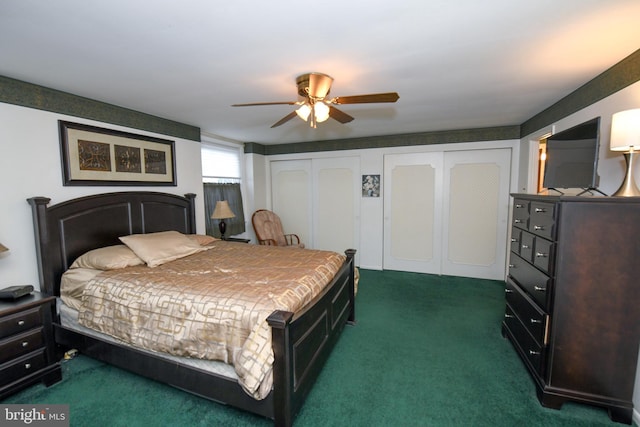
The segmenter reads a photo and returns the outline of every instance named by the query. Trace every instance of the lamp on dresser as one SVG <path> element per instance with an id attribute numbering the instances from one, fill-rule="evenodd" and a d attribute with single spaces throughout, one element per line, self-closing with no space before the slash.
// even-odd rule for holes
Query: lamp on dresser
<path id="1" fill-rule="evenodd" d="M 0 243 L 0 253 L 8 251 L 9 249 Z"/>
<path id="2" fill-rule="evenodd" d="M 627 166 L 624 180 L 620 187 L 612 196 L 640 196 L 640 191 L 637 186 L 633 177 L 633 168 L 634 158 L 640 148 L 640 108 L 623 111 L 613 114 L 612 119 L 610 145 L 611 151 L 623 151 Z"/>
<path id="3" fill-rule="evenodd" d="M 234 218 L 235 216 L 228 203 L 225 199 L 224 201 L 217 201 L 215 206 L 214 211 L 211 216 L 212 219 L 219 219 L 219 230 L 221 234 L 221 238 L 223 239 L 226 231 L 226 224 L 224 220 L 227 219 Z"/>

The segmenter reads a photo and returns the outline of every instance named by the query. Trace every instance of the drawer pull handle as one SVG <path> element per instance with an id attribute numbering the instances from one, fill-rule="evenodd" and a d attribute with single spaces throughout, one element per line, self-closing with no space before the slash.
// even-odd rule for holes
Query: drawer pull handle
<path id="1" fill-rule="evenodd" d="M 537 291 L 542 292 L 546 292 L 546 287 L 538 286 L 534 286 L 534 290 Z"/>
<path id="2" fill-rule="evenodd" d="M 514 222 L 515 224 L 519 224 L 523 222 L 522 221 L 521 219 L 515 219 Z"/>
<path id="3" fill-rule="evenodd" d="M 529 249 L 529 246 L 525 244 L 524 244 L 520 247 L 523 249 Z"/>
<path id="4" fill-rule="evenodd" d="M 515 208 L 519 209 L 524 207 L 525 206 L 521 204 L 517 204 L 516 203 Z"/>
<path id="5" fill-rule="evenodd" d="M 542 322 L 542 321 L 537 319 L 531 318 L 530 321 L 532 324 L 541 324 Z"/>
<path id="6" fill-rule="evenodd" d="M 30 369 L 32 365 L 29 363 L 27 363 L 24 365 L 25 369 Z"/>
<path id="7" fill-rule="evenodd" d="M 546 212 L 546 209 L 544 208 L 535 208 L 535 212 L 539 213 L 543 213 Z"/>
<path id="8" fill-rule="evenodd" d="M 512 269 L 510 268 L 515 268 L 517 267 L 513 264 L 509 264 L 509 268 Z"/>
<path id="9" fill-rule="evenodd" d="M 28 347 L 29 346 L 29 342 L 28 341 L 24 341 L 23 343 L 22 341 L 22 345 L 23 349 L 24 347 Z"/>
<path id="10" fill-rule="evenodd" d="M 512 293 L 515 292 L 511 289 L 505 289 L 505 293 Z"/>
<path id="11" fill-rule="evenodd" d="M 538 355 L 540 355 L 540 352 L 532 350 L 529 350 L 529 354 L 533 356 Z"/>
<path id="12" fill-rule="evenodd" d="M 508 319 L 511 318 L 515 318 L 515 316 L 510 314 L 505 313 L 504 317 Z"/>
<path id="13" fill-rule="evenodd" d="M 515 243 L 518 242 L 518 239 L 514 238 L 511 238 L 511 242 Z"/>
<path id="14" fill-rule="evenodd" d="M 533 229 L 537 231 L 545 230 L 544 229 L 544 227 L 543 226 L 535 225 L 534 225 Z"/>
<path id="15" fill-rule="evenodd" d="M 16 323 L 20 326 L 24 326 L 25 325 L 25 321 L 24 320 L 20 320 Z"/>
<path id="16" fill-rule="evenodd" d="M 548 255 L 548 254 L 540 252 L 536 252 L 536 257 L 547 257 Z"/>

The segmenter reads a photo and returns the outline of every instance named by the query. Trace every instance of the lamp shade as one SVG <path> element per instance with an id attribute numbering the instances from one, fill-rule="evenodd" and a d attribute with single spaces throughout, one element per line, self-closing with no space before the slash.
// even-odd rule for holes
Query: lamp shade
<path id="1" fill-rule="evenodd" d="M 0 252 L 5 252 L 9 250 L 9 249 L 0 243 Z"/>
<path id="2" fill-rule="evenodd" d="M 211 216 L 212 219 L 223 219 L 234 218 L 235 215 L 230 208 L 228 201 L 217 201 L 215 206 L 214 211 Z"/>
<path id="3" fill-rule="evenodd" d="M 612 119 L 610 145 L 611 151 L 622 151 L 627 152 L 640 150 L 640 108 L 623 111 L 613 114 Z"/>
<path id="4" fill-rule="evenodd" d="M 314 106 L 314 111 L 317 123 L 318 122 L 322 122 L 326 121 L 329 117 L 330 109 L 325 103 L 321 102 L 316 102 Z"/>
<path id="5" fill-rule="evenodd" d="M 303 120 L 306 121 L 308 118 L 311 112 L 311 107 L 307 104 L 306 103 L 296 110 L 296 114 Z"/>

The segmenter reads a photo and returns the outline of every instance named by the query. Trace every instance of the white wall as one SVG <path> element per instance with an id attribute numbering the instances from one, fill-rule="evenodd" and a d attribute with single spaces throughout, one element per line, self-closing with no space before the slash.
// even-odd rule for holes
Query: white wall
<path id="1" fill-rule="evenodd" d="M 142 190 L 166 192 L 181 195 L 188 193 L 196 193 L 197 215 L 196 222 L 198 232 L 204 232 L 204 210 L 202 188 L 200 143 L 109 124 L 8 104 L 0 103 L 0 242 L 11 250 L 0 255 L 0 288 L 15 284 L 30 284 L 39 289 L 31 208 L 25 199 L 36 196 L 50 197 L 52 205 L 76 197 L 104 192 Z M 67 187 L 63 186 L 58 125 L 58 120 L 64 120 L 161 138 L 175 140 L 176 158 L 177 186 L 147 187 Z"/>

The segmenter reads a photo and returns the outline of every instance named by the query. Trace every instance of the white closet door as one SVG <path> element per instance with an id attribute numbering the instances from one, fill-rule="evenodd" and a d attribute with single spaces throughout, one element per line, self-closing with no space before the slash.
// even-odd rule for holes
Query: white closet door
<path id="1" fill-rule="evenodd" d="M 384 245 L 383 268 L 387 269 L 439 274 L 441 269 L 441 242 L 442 238 L 441 225 L 442 176 L 443 152 L 384 155 Z"/>
<path id="2" fill-rule="evenodd" d="M 297 234 L 306 246 L 313 247 L 312 218 L 312 177 L 310 160 L 293 160 L 289 161 L 274 161 L 270 162 L 271 178 L 272 211 L 276 213 L 281 219 L 285 233 Z"/>
<path id="3" fill-rule="evenodd" d="M 446 196 L 442 205 L 443 209 L 442 274 L 448 275 L 504 280 L 507 244 L 510 169 L 511 149 L 481 150 L 446 152 L 444 156 L 444 192 Z"/>
<path id="4" fill-rule="evenodd" d="M 347 157 L 343 158 L 312 159 L 313 181 L 313 207 L 314 217 L 313 226 L 314 238 L 314 249 L 330 250 L 341 253 L 350 248 L 358 248 L 360 223 L 359 218 L 359 211 L 360 201 L 359 194 L 360 184 L 359 169 L 359 157 Z"/>

